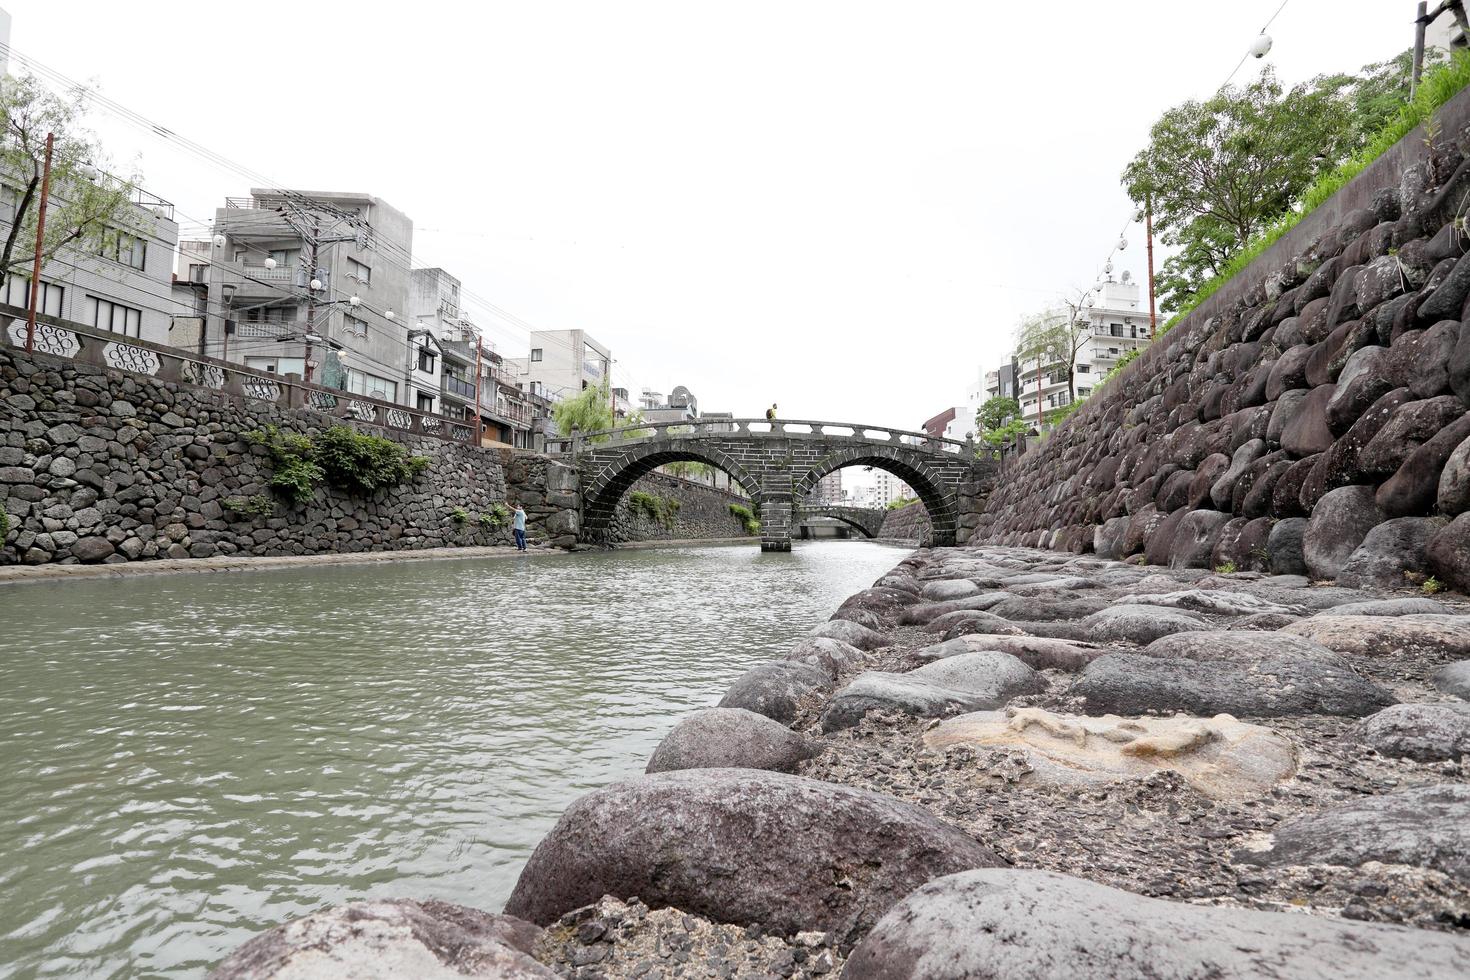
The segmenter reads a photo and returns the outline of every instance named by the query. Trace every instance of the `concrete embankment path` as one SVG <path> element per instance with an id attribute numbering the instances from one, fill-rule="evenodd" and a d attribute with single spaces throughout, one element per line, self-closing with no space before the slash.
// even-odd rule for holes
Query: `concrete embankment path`
<path id="1" fill-rule="evenodd" d="M 650 759 L 648 774 L 609 785 L 574 802 L 537 849 L 501 915 L 426 901 L 364 902 L 318 913 L 258 936 L 219 966 L 218 978 L 345 974 L 361 963 L 414 963 L 419 975 L 622 977 L 724 976 L 977 977 L 1461 977 L 1470 975 L 1470 609 L 1463 596 L 1351 589 L 1302 577 L 1167 569 L 1021 548 L 921 550 L 847 603 L 783 659 L 751 668 L 716 705 L 681 720 Z"/>

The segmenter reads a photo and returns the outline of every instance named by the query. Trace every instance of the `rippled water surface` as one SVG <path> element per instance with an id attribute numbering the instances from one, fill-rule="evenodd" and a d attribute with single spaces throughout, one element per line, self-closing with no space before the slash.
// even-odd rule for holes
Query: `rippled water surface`
<path id="1" fill-rule="evenodd" d="M 692 547 L 520 559 L 419 562 L 220 575 L 190 575 L 14 587 L 0 591 L 4 628 L 0 635 L 0 974 L 23 976 L 195 976 L 259 929 L 326 904 L 364 896 L 432 897 L 498 910 L 530 850 L 572 798 L 641 769 L 652 749 L 678 716 L 714 702 L 733 675 L 772 656 L 901 559 L 903 552 L 867 542 L 803 543 L 790 555 L 763 555 L 751 547 Z"/>

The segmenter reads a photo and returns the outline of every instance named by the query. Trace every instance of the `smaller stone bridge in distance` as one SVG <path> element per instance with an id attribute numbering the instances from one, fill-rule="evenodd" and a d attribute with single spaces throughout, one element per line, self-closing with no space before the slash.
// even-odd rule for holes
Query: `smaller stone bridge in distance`
<path id="1" fill-rule="evenodd" d="M 583 502 L 582 541 L 605 544 L 619 500 L 640 477 L 665 464 L 682 461 L 704 462 L 720 469 L 745 491 L 761 521 L 761 546 L 763 551 L 789 551 L 798 511 L 825 474 L 852 465 L 870 466 L 889 472 L 909 485 L 926 507 L 932 524 L 932 538 L 923 544 L 949 547 L 957 543 L 961 489 L 995 468 L 993 460 L 977 458 L 974 443 L 935 438 L 924 433 L 850 423 L 784 420 L 712 418 L 641 424 L 598 432 L 572 432 L 568 438 L 548 441 L 548 453 L 570 456 L 580 472 Z"/>
<path id="2" fill-rule="evenodd" d="M 798 503 L 795 508 L 794 517 L 798 525 L 810 518 L 832 518 L 858 530 L 867 538 L 875 538 L 879 536 L 884 521 L 888 513 L 887 508 L 877 508 L 830 504 Z"/>

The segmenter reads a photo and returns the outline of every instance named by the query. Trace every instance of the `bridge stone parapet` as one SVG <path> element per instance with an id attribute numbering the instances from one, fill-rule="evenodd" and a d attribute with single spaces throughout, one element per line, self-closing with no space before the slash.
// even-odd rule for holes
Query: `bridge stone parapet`
<path id="1" fill-rule="evenodd" d="M 856 424 L 799 420 L 719 419 L 644 424 L 588 434 L 575 433 L 568 439 L 548 442 L 548 451 L 571 457 L 581 474 L 584 506 L 582 540 L 604 544 L 618 502 L 637 479 L 663 464 L 695 460 L 718 467 L 746 492 L 762 522 L 761 545 L 765 551 L 789 551 L 792 531 L 801 507 L 823 476 L 839 468 L 855 465 L 873 466 L 891 473 L 911 486 L 930 512 L 933 527 L 930 545 L 949 546 L 962 542 L 963 499 L 996 468 L 991 458 L 977 458 L 973 443 L 933 438 L 923 433 Z"/>

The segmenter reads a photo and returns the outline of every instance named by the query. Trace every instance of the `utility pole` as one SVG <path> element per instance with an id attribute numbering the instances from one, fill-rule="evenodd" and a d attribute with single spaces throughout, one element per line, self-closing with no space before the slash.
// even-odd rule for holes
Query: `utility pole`
<path id="1" fill-rule="evenodd" d="M 481 338 L 476 335 L 475 389 L 475 410 L 474 443 L 478 448 L 482 443 L 482 422 L 480 396 L 483 389 L 482 364 L 482 355 L 483 347 Z"/>
<path id="2" fill-rule="evenodd" d="M 34 352 L 34 341 L 38 300 L 42 287 L 41 277 L 45 222 L 49 198 L 49 180 L 51 171 L 54 142 L 54 133 L 48 133 L 46 143 L 40 199 L 38 207 L 38 221 L 32 279 L 30 285 L 28 316 L 25 350 L 29 354 Z M 16 220 L 20 221 L 20 216 L 16 215 Z"/>
<path id="3" fill-rule="evenodd" d="M 1155 280 L 1153 256 L 1153 245 L 1151 207 L 1151 193 L 1146 198 L 1145 216 L 1146 228 L 1150 325 L 1150 342 L 1155 337 L 1157 329 L 1155 301 Z"/>
<path id="4" fill-rule="evenodd" d="M 1415 35 L 1413 47 L 1411 81 L 1409 99 L 1413 101 L 1422 72 L 1427 25 L 1429 20 L 1427 16 L 1427 2 L 1420 2 L 1417 7 L 1415 26 Z"/>
<path id="5" fill-rule="evenodd" d="M 308 302 L 306 314 L 304 377 L 306 383 L 311 383 L 313 371 L 312 360 L 316 297 L 316 291 L 310 284 L 315 280 L 318 258 L 318 240 L 320 233 L 318 225 L 313 223 L 309 244 L 310 255 L 308 269 Z"/>

